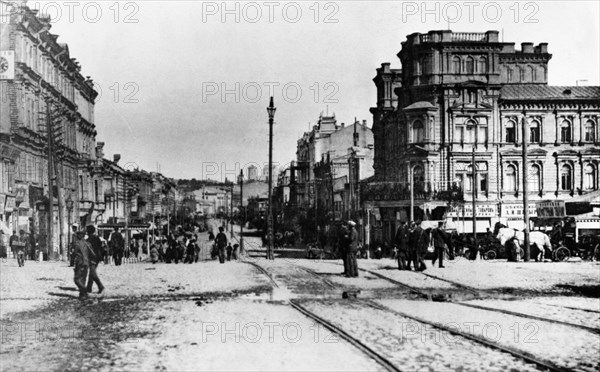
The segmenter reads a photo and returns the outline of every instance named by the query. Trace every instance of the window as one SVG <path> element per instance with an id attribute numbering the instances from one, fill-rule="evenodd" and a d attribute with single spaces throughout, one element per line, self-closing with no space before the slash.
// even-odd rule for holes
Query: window
<path id="1" fill-rule="evenodd" d="M 455 127 L 455 135 L 454 142 L 457 142 L 463 144 L 464 142 L 464 133 L 465 127 L 461 125 Z"/>
<path id="2" fill-rule="evenodd" d="M 520 76 L 520 80 L 521 82 L 525 82 L 526 78 L 525 80 L 525 69 L 522 67 L 518 67 Z"/>
<path id="3" fill-rule="evenodd" d="M 540 141 L 540 124 L 538 121 L 534 120 L 530 123 L 529 127 L 530 131 L 529 140 L 530 143 L 539 143 Z"/>
<path id="4" fill-rule="evenodd" d="M 515 143 L 516 141 L 516 123 L 512 120 L 511 120 L 506 123 L 505 130 L 505 142 L 510 143 Z"/>
<path id="5" fill-rule="evenodd" d="M 565 120 L 563 120 L 560 127 L 561 132 L 560 134 L 560 138 L 562 143 L 570 143 L 571 141 L 571 125 L 569 121 Z"/>
<path id="6" fill-rule="evenodd" d="M 469 119 L 465 124 L 466 124 L 466 139 L 467 143 L 475 143 L 476 139 L 477 131 L 477 123 L 473 120 Z"/>
<path id="7" fill-rule="evenodd" d="M 540 166 L 536 164 L 532 164 L 529 169 L 528 186 L 530 192 L 539 192 L 541 187 L 540 183 L 540 179 L 541 171 Z"/>
<path id="8" fill-rule="evenodd" d="M 512 82 L 513 80 L 513 72 L 512 68 L 509 67 L 507 70 L 507 80 L 508 82 Z"/>
<path id="9" fill-rule="evenodd" d="M 415 143 L 422 143 L 424 140 L 424 128 L 423 124 L 420 120 L 416 120 L 413 124 L 413 131 L 412 142 Z"/>
<path id="10" fill-rule="evenodd" d="M 571 167 L 566 164 L 562 166 L 560 174 L 561 176 L 561 190 L 565 191 L 572 190 L 572 176 Z"/>
<path id="11" fill-rule="evenodd" d="M 516 167 L 513 165 L 508 165 L 506 168 L 504 175 L 504 190 L 508 192 L 515 192 L 517 189 L 517 178 Z"/>
<path id="12" fill-rule="evenodd" d="M 465 190 L 465 191 L 472 192 L 473 190 L 473 169 L 471 165 L 470 165 L 468 166 L 467 167 L 466 178 L 466 182 L 464 182 Z"/>
<path id="13" fill-rule="evenodd" d="M 456 56 L 455 56 L 452 61 L 452 67 L 453 73 L 458 74 L 461 72 L 461 61 L 460 57 Z"/>
<path id="14" fill-rule="evenodd" d="M 488 72 L 487 69 L 487 58 L 485 57 L 480 57 L 479 62 L 479 73 L 484 74 Z"/>
<path id="15" fill-rule="evenodd" d="M 584 128 L 584 138 L 585 142 L 595 142 L 595 123 L 591 120 L 589 120 L 585 123 Z"/>
<path id="16" fill-rule="evenodd" d="M 466 60 L 466 73 L 469 74 L 473 74 L 474 72 L 474 61 L 473 57 L 469 56 Z"/>
<path id="17" fill-rule="evenodd" d="M 487 179 L 487 173 L 481 173 L 478 175 L 479 183 L 479 192 L 486 193 L 487 193 L 488 180 Z"/>
<path id="18" fill-rule="evenodd" d="M 534 67 L 530 65 L 529 67 L 528 65 L 529 72 L 529 76 L 531 80 L 531 82 L 535 82 L 536 80 L 536 72 Z"/>
<path id="19" fill-rule="evenodd" d="M 596 170 L 593 164 L 588 163 L 584 168 L 583 183 L 584 189 L 587 190 L 594 190 L 597 188 L 596 181 Z"/>
<path id="20" fill-rule="evenodd" d="M 428 56 L 426 56 L 422 58 L 421 63 L 421 71 L 420 71 L 422 75 L 427 74 L 429 74 L 431 71 L 430 65 L 430 61 Z"/>

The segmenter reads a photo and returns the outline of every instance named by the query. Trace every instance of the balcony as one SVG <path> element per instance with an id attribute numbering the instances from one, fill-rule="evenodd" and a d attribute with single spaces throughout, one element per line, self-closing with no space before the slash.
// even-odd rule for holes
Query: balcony
<path id="1" fill-rule="evenodd" d="M 451 35 L 451 41 L 454 42 L 467 41 L 471 42 L 475 42 L 486 41 L 487 37 L 485 33 L 479 33 L 457 32 L 453 32 Z"/>
<path id="2" fill-rule="evenodd" d="M 364 201 L 390 201 L 409 200 L 411 196 L 410 184 L 403 182 L 375 182 L 364 185 L 361 189 L 361 199 Z M 464 201 L 464 191 L 457 186 L 448 187 L 446 183 L 420 182 L 414 184 L 413 196 L 415 200 L 432 200 L 452 202 L 460 202 Z"/>

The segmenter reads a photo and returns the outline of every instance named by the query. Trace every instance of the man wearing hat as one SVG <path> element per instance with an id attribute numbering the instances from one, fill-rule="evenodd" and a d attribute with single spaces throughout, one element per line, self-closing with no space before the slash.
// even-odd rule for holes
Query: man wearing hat
<path id="1" fill-rule="evenodd" d="M 85 233 L 82 231 L 77 231 L 74 237 L 74 245 L 73 256 L 75 268 L 74 269 L 74 281 L 79 291 L 79 299 L 83 300 L 88 298 L 88 295 L 86 285 L 86 281 L 90 264 L 89 257 L 93 254 L 91 245 L 84 239 Z"/>
<path id="2" fill-rule="evenodd" d="M 348 270 L 347 277 L 358 277 L 358 269 L 357 264 L 356 255 L 358 248 L 358 234 L 355 227 L 356 223 L 353 221 L 348 221 L 349 230 L 348 235 L 348 249 L 347 260 Z"/>
<path id="3" fill-rule="evenodd" d="M 92 225 L 86 226 L 86 230 L 88 237 L 87 241 L 91 246 L 92 250 L 89 257 L 89 275 L 87 285 L 87 292 L 92 293 L 93 285 L 95 282 L 98 288 L 98 293 L 103 293 L 104 287 L 99 278 L 97 274 L 97 267 L 101 259 L 103 251 L 102 243 L 99 237 L 95 234 L 97 229 Z"/>

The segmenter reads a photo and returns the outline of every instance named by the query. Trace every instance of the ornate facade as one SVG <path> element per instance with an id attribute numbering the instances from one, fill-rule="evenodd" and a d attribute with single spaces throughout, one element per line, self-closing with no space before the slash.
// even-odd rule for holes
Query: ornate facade
<path id="1" fill-rule="evenodd" d="M 457 33 L 449 31 L 431 31 L 426 34 L 416 33 L 408 36 L 398 54 L 403 69 L 391 69 L 389 62 L 381 65 L 374 80 L 377 90 L 377 106 L 371 109 L 374 118 L 375 158 L 375 180 L 364 188 L 365 207 L 373 214 L 371 220 L 377 239 L 390 240 L 396 227 L 397 221 L 411 219 L 410 202 L 411 186 L 414 203 L 413 218 L 438 220 L 448 217 L 472 217 L 472 197 L 476 198 L 477 231 L 482 232 L 498 219 L 522 219 L 523 144 L 527 145 L 528 161 L 527 183 L 534 216 L 536 200 L 587 200 L 598 196 L 600 148 L 598 140 L 600 115 L 600 87 L 560 87 L 547 85 L 549 54 L 547 44 L 521 43 L 521 50 L 515 49 L 515 44 L 500 42 L 496 31 L 481 33 Z"/>

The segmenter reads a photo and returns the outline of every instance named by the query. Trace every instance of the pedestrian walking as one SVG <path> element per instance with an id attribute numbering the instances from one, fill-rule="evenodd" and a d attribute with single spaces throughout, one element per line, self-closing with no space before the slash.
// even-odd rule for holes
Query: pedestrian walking
<path id="1" fill-rule="evenodd" d="M 99 237 L 95 234 L 96 230 L 94 226 L 90 225 L 86 227 L 86 231 L 88 236 L 87 241 L 90 245 L 92 249 L 88 257 L 89 263 L 89 274 L 87 284 L 87 292 L 90 293 L 92 292 L 94 282 L 97 285 L 99 294 L 104 291 L 104 287 L 99 278 L 97 272 L 97 267 L 101 259 L 103 250 L 101 241 Z"/>
<path id="2" fill-rule="evenodd" d="M 200 252 L 200 247 L 198 243 L 197 238 L 193 240 L 194 244 L 194 261 L 196 264 L 199 260 Z"/>
<path id="3" fill-rule="evenodd" d="M 432 265 L 435 265 L 436 260 L 439 260 L 439 268 L 444 268 L 443 263 L 443 259 L 444 255 L 445 245 L 448 240 L 448 237 L 446 233 L 442 228 L 443 226 L 443 222 L 438 222 L 438 226 L 432 231 L 432 237 L 434 248 L 434 257 L 432 260 Z"/>
<path id="4" fill-rule="evenodd" d="M 195 249 L 194 244 L 192 240 L 191 239 L 187 245 L 186 252 L 186 256 L 185 263 L 187 263 L 192 264 L 194 261 Z"/>
<path id="5" fill-rule="evenodd" d="M 356 224 L 354 221 L 348 221 L 349 230 L 348 237 L 349 244 L 348 247 L 348 277 L 358 277 L 358 268 L 357 264 L 356 255 L 358 248 L 358 234 L 355 228 Z"/>
<path id="6" fill-rule="evenodd" d="M 92 252 L 91 246 L 84 238 L 85 233 L 82 231 L 77 231 L 74 237 L 74 248 L 73 252 L 74 260 L 74 281 L 79 291 L 79 299 L 83 300 L 88 298 L 88 294 L 86 284 L 86 279 L 88 275 L 89 263 L 89 257 Z"/>
<path id="7" fill-rule="evenodd" d="M 19 236 L 15 233 L 17 232 L 13 230 L 13 234 L 10 236 L 9 241 L 9 246 L 13 255 L 13 258 L 17 258 L 17 248 L 19 240 Z"/>
<path id="8" fill-rule="evenodd" d="M 19 233 L 20 235 L 18 239 L 17 246 L 17 260 L 19 267 L 23 267 L 24 266 L 25 258 L 28 256 L 29 252 L 29 240 L 28 240 L 24 230 L 20 230 Z M 32 260 L 34 259 L 30 257 L 31 261 Z"/>
<path id="9" fill-rule="evenodd" d="M 238 260 L 239 252 L 239 244 L 234 244 L 233 249 L 232 255 L 233 259 L 237 261 Z"/>
<path id="10" fill-rule="evenodd" d="M 225 251 L 228 241 L 227 236 L 223 233 L 224 229 L 221 225 L 219 228 L 219 232 L 215 238 L 216 243 L 217 245 L 219 261 L 222 265 L 225 261 Z"/>
<path id="11" fill-rule="evenodd" d="M 125 243 L 122 235 L 119 231 L 119 227 L 115 227 L 113 232 L 110 238 L 109 244 L 112 248 L 114 261 L 116 266 L 120 266 L 122 264 L 122 260 L 124 252 L 124 247 Z"/>

